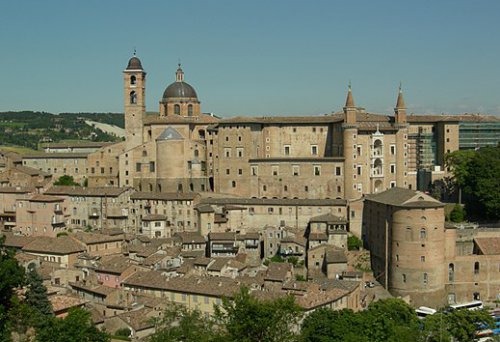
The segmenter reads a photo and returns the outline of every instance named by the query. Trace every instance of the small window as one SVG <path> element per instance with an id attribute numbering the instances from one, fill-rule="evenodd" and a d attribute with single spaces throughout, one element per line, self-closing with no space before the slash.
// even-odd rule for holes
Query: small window
<path id="1" fill-rule="evenodd" d="M 480 263 L 476 261 L 474 264 L 474 274 L 479 274 L 480 270 Z"/>
<path id="2" fill-rule="evenodd" d="M 293 164 L 292 169 L 293 176 L 299 176 L 300 172 L 300 169 L 298 165 L 294 165 Z"/>
<path id="3" fill-rule="evenodd" d="M 425 239 L 427 238 L 426 229 L 424 228 L 423 227 L 420 231 L 420 237 L 421 239 Z"/>
<path id="4" fill-rule="evenodd" d="M 423 276 L 423 282 L 424 284 L 428 284 L 428 273 L 424 273 Z"/>
<path id="5" fill-rule="evenodd" d="M 406 274 L 402 274 L 402 279 L 403 283 L 406 283 L 407 279 Z"/>
<path id="6" fill-rule="evenodd" d="M 257 176 L 258 174 L 258 167 L 256 166 L 251 166 L 251 170 L 252 176 Z"/>
<path id="7" fill-rule="evenodd" d="M 137 79 L 136 81 L 136 76 L 134 75 L 132 75 L 130 79 L 130 84 L 132 85 L 136 85 Z"/>
<path id="8" fill-rule="evenodd" d="M 174 106 L 174 114 L 179 115 L 180 115 L 180 105 L 176 104 Z"/>
<path id="9" fill-rule="evenodd" d="M 391 155 L 395 155 L 396 153 L 396 146 L 394 145 L 390 145 L 390 151 Z"/>
<path id="10" fill-rule="evenodd" d="M 315 156 L 318 155 L 318 146 L 316 145 L 311 145 L 311 154 Z"/>
<path id="11" fill-rule="evenodd" d="M 316 166 L 312 167 L 314 168 L 314 176 L 320 176 L 321 174 L 321 166 Z"/>
<path id="12" fill-rule="evenodd" d="M 236 181 L 232 181 L 232 187 L 235 188 L 236 186 Z"/>
<path id="13" fill-rule="evenodd" d="M 193 106 L 194 105 L 190 104 L 188 106 L 188 116 L 192 116 L 193 114 Z"/>
<path id="14" fill-rule="evenodd" d="M 341 176 L 341 167 L 339 166 L 338 165 L 335 169 L 335 175 L 337 176 Z"/>
<path id="15" fill-rule="evenodd" d="M 420 259 L 422 263 L 425 262 L 425 256 L 421 256 Z"/>
<path id="16" fill-rule="evenodd" d="M 285 156 L 289 156 L 290 154 L 290 145 L 285 145 L 284 148 L 284 154 Z"/>
<path id="17" fill-rule="evenodd" d="M 133 92 L 130 92 L 130 104 L 136 104 L 137 102 L 137 95 L 135 91 L 131 91 Z"/>

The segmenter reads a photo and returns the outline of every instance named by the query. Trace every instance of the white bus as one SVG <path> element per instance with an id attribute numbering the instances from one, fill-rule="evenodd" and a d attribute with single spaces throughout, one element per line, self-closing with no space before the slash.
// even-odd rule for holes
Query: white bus
<path id="1" fill-rule="evenodd" d="M 422 306 L 415 310 L 418 318 L 421 319 L 425 318 L 426 316 L 435 314 L 438 311 L 436 310 L 428 307 Z"/>
<path id="2" fill-rule="evenodd" d="M 453 309 L 459 309 L 478 310 L 483 309 L 483 302 L 481 301 L 471 301 L 473 302 L 464 303 L 460 304 L 450 305 L 450 308 Z"/>

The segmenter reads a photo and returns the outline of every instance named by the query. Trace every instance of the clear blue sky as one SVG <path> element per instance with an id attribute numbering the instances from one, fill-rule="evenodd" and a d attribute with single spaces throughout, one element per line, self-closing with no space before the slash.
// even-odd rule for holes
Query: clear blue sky
<path id="1" fill-rule="evenodd" d="M 391 113 L 395 104 L 398 84 L 402 80 L 408 111 L 418 113 L 453 113 L 476 112 L 500 114 L 500 0 L 380 1 L 231 0 L 133 1 L 124 0 L 48 1 L 3 1 L 0 13 L 0 64 L 3 68 L 0 86 L 0 110 L 36 110 L 54 112 L 123 112 L 122 73 L 135 47 L 147 73 L 147 111 L 157 111 L 160 98 L 166 86 L 173 81 L 178 59 L 182 61 L 186 81 L 196 88 L 203 110 L 224 116 L 299 115 L 314 115 L 340 110 L 344 104 L 347 84 L 351 79 L 355 103 L 372 112 Z"/>

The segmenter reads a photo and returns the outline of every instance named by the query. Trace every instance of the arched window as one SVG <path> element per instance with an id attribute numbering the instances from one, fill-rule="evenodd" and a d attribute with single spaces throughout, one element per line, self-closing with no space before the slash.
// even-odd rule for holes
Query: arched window
<path id="1" fill-rule="evenodd" d="M 180 105 L 176 104 L 174 106 L 174 114 L 179 115 L 180 115 Z"/>
<path id="2" fill-rule="evenodd" d="M 426 239 L 427 237 L 426 230 L 425 228 L 421 228 L 420 233 L 420 238 L 422 239 Z"/>
<path id="3" fill-rule="evenodd" d="M 411 227 L 407 227 L 406 229 L 405 236 L 407 241 L 411 241 L 412 239 L 412 232 Z"/>
<path id="4" fill-rule="evenodd" d="M 133 92 L 130 92 L 130 104 L 136 104 L 137 102 L 137 95 L 135 91 L 131 91 Z"/>
<path id="5" fill-rule="evenodd" d="M 194 157 L 198 157 L 199 156 L 199 152 L 198 149 L 195 149 L 194 152 Z"/>
<path id="6" fill-rule="evenodd" d="M 132 85 L 136 85 L 136 76 L 134 75 L 132 75 L 130 79 L 130 84 Z"/>
<path id="7" fill-rule="evenodd" d="M 194 105 L 190 104 L 188 106 L 188 116 L 192 116 L 193 114 L 193 106 Z"/>
<path id="8" fill-rule="evenodd" d="M 455 264 L 451 263 L 449 265 L 449 281 L 452 282 L 454 281 L 454 265 Z"/>
<path id="9" fill-rule="evenodd" d="M 480 263 L 476 261 L 474 264 L 474 274 L 479 274 L 480 268 Z"/>

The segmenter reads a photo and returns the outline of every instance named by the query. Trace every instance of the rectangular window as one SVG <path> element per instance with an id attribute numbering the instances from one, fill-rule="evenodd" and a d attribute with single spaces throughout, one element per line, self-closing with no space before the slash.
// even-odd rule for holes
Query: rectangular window
<path id="1" fill-rule="evenodd" d="M 360 156 L 362 155 L 362 147 L 361 145 L 357 145 L 356 152 L 357 150 L 357 155 Z"/>
<path id="2" fill-rule="evenodd" d="M 285 145 L 284 148 L 284 154 L 285 156 L 289 156 L 290 154 L 290 145 Z"/>
<path id="3" fill-rule="evenodd" d="M 390 145 L 390 151 L 391 155 L 395 155 L 396 153 L 396 146 L 394 145 Z"/>
<path id="4" fill-rule="evenodd" d="M 269 207 L 268 210 L 268 214 L 273 214 L 274 210 L 272 207 Z"/>
<path id="5" fill-rule="evenodd" d="M 391 164 L 390 166 L 390 170 L 391 174 L 394 174 L 395 172 L 396 166 L 395 164 Z"/>
<path id="6" fill-rule="evenodd" d="M 151 172 L 155 172 L 155 162 L 153 161 L 152 160 L 149 164 L 150 173 Z"/>
<path id="7" fill-rule="evenodd" d="M 242 158 L 244 154 L 244 149 L 242 148 L 238 148 L 236 149 L 238 158 Z"/>
<path id="8" fill-rule="evenodd" d="M 278 176 L 279 174 L 279 166 L 274 165 L 273 167 L 272 165 L 272 175 L 274 176 Z"/>
<path id="9" fill-rule="evenodd" d="M 357 175 L 362 175 L 362 166 L 357 166 Z"/>
<path id="10" fill-rule="evenodd" d="M 136 163 L 136 172 L 140 172 L 141 170 L 141 163 Z"/>
<path id="11" fill-rule="evenodd" d="M 390 183 L 390 187 L 392 188 L 396 187 L 396 182 L 392 181 Z"/>
<path id="12" fill-rule="evenodd" d="M 314 173 L 313 171 L 314 176 L 320 176 L 321 174 L 321 166 L 313 166 Z"/>
<path id="13" fill-rule="evenodd" d="M 338 165 L 335 169 L 335 175 L 337 176 L 341 176 L 341 167 L 339 166 Z"/>
<path id="14" fill-rule="evenodd" d="M 293 176 L 299 176 L 300 174 L 300 169 L 298 165 L 293 165 L 292 168 L 292 172 Z"/>
<path id="15" fill-rule="evenodd" d="M 316 145 L 311 145 L 311 154 L 314 156 L 318 155 L 318 146 Z"/>
<path id="16" fill-rule="evenodd" d="M 251 172 L 252 176 L 257 176 L 258 174 L 258 166 L 251 166 Z"/>
<path id="17" fill-rule="evenodd" d="M 226 169 L 226 174 L 229 175 L 230 173 L 230 169 Z"/>
<path id="18" fill-rule="evenodd" d="M 231 156 L 231 148 L 224 148 L 224 155 L 226 158 L 230 158 Z"/>

